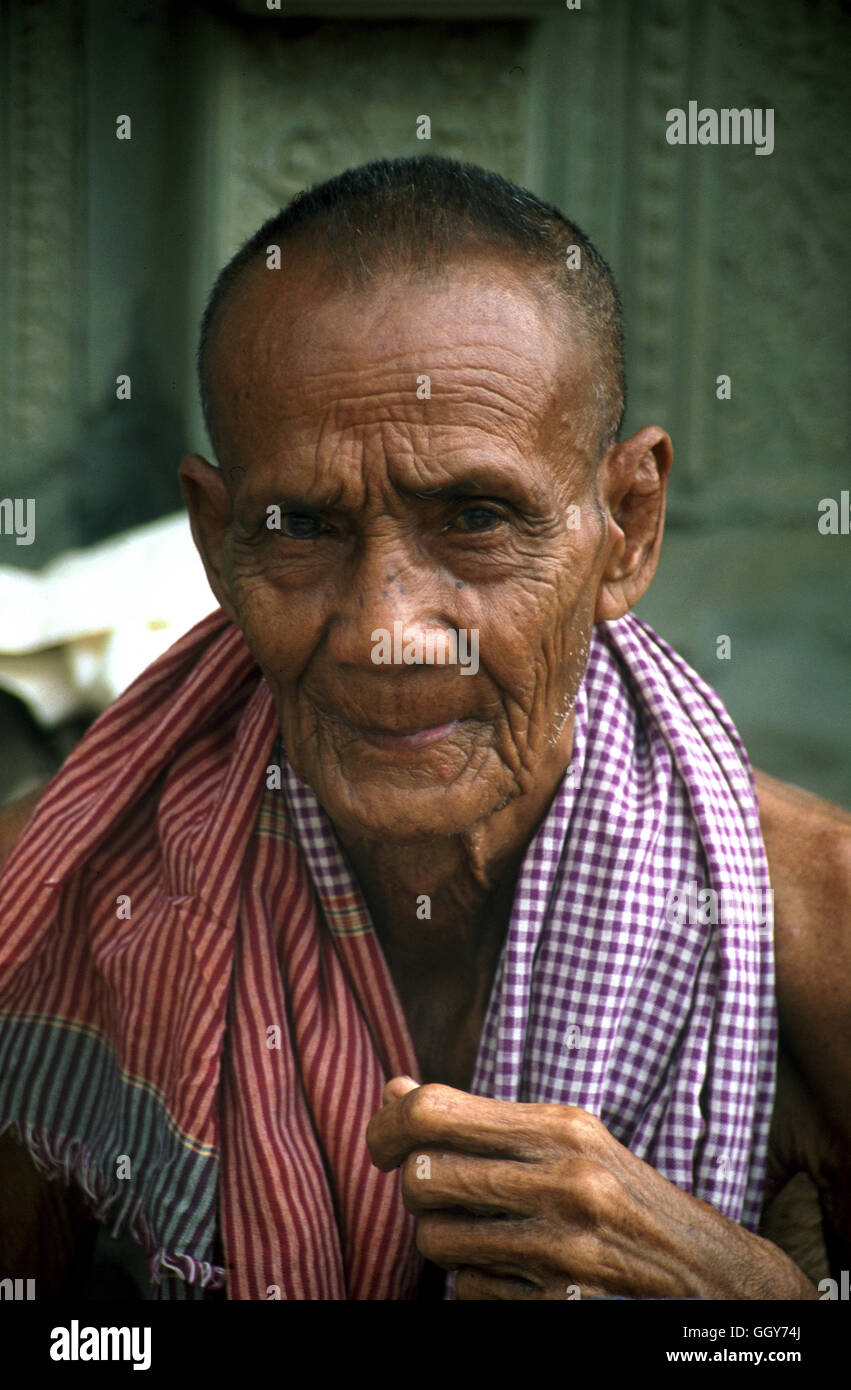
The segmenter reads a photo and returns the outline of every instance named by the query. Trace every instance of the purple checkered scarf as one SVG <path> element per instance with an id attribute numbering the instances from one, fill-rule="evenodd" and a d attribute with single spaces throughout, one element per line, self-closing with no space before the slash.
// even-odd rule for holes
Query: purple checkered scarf
<path id="1" fill-rule="evenodd" d="M 630 616 L 596 627 L 576 707 L 573 760 L 524 858 L 479 1047 L 471 1091 L 507 1100 L 572 1104 L 598 1115 L 614 1137 L 683 1190 L 706 1200 L 727 1217 L 753 1230 L 759 1218 L 774 1090 L 776 1038 L 773 955 L 768 874 L 749 761 L 720 698 L 642 620 Z M 348 926 L 369 924 L 369 915 L 325 812 L 284 761 L 284 792 L 327 922 L 336 931 Z M 693 910 L 672 910 L 689 897 Z"/>

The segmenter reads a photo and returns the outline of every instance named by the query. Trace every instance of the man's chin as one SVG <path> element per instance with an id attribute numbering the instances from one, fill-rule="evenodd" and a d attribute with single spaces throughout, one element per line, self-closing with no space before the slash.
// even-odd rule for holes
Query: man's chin
<path id="1" fill-rule="evenodd" d="M 468 773 L 468 784 L 401 789 L 397 787 L 375 788 L 359 788 L 349 783 L 340 796 L 330 789 L 318 798 L 330 818 L 342 833 L 357 838 L 375 838 L 385 844 L 404 843 L 464 834 L 479 821 L 504 805 L 507 797 L 500 792 L 488 791 L 487 787 Z"/>

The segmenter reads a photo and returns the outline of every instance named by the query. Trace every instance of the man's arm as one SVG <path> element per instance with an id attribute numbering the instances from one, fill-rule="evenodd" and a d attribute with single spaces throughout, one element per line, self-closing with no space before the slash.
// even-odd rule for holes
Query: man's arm
<path id="1" fill-rule="evenodd" d="M 807 1172 L 819 1190 L 829 1262 L 834 1270 L 851 1264 L 851 814 L 827 801 L 756 771 L 761 826 L 775 895 L 776 986 L 780 1037 L 780 1065 L 772 1146 L 787 1172 Z"/>
<path id="2" fill-rule="evenodd" d="M 554 1298 L 621 1293 L 634 1297 L 816 1299 L 820 1292 L 780 1247 L 728 1220 L 707 1203 L 683 1192 L 615 1141 L 596 1117 L 574 1107 L 518 1104 L 471 1096 L 440 1085 L 418 1086 L 408 1078 L 393 1078 L 385 1090 L 384 1105 L 371 1121 L 366 1135 L 374 1163 L 384 1171 L 400 1166 L 405 1203 L 417 1216 L 418 1247 L 434 1264 L 457 1269 L 459 1298 Z M 829 1227 L 841 1237 L 850 1233 L 849 1196 L 851 1190 L 851 946 L 847 910 L 851 873 L 847 813 L 759 774 L 759 792 L 764 834 L 774 888 L 780 1034 L 791 1063 L 781 1069 L 776 1107 L 784 1168 L 809 1173 L 818 1189 Z"/>

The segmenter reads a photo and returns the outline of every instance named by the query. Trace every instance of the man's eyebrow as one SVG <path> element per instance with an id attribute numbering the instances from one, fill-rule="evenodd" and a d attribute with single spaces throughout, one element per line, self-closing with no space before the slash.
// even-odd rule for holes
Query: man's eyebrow
<path id="1" fill-rule="evenodd" d="M 311 497 L 312 487 L 307 487 L 304 491 L 296 492 L 289 489 L 276 488 L 272 483 L 264 486 L 255 493 L 248 492 L 245 496 L 245 504 L 251 507 L 270 505 L 277 505 L 283 508 L 296 510 L 300 507 L 308 507 L 313 510 L 332 510 L 338 506 L 343 495 L 343 488 L 339 487 L 331 492 L 326 491 Z"/>
<path id="2" fill-rule="evenodd" d="M 433 489 L 425 490 L 414 490 L 403 487 L 397 489 L 405 495 L 412 495 L 420 499 L 429 500 L 451 500 L 455 498 L 468 495 L 472 492 L 479 493 L 486 491 L 479 479 L 475 478 L 465 481 L 461 481 Z"/>
<path id="3" fill-rule="evenodd" d="M 543 505 L 549 500 L 538 482 L 527 475 L 522 478 L 514 471 L 487 469 L 474 469 L 466 471 L 451 482 L 429 489 L 396 484 L 396 490 L 403 495 L 425 500 L 451 500 L 477 494 L 503 494 L 523 505 L 529 503 Z"/>
<path id="4" fill-rule="evenodd" d="M 445 501 L 477 495 L 505 496 L 520 508 L 552 505 L 552 499 L 538 481 L 530 477 L 528 472 L 521 476 L 517 470 L 508 471 L 490 467 L 468 468 L 459 476 L 452 477 L 452 481 L 430 488 L 393 482 L 394 489 L 400 496 L 428 501 Z M 332 510 L 339 505 L 345 490 L 341 487 L 318 494 L 310 485 L 301 493 L 288 488 L 275 489 L 274 485 L 266 485 L 255 494 L 248 493 L 244 500 L 248 505 L 255 506 L 274 503 L 285 508 L 297 509 L 305 506 L 315 510 Z"/>

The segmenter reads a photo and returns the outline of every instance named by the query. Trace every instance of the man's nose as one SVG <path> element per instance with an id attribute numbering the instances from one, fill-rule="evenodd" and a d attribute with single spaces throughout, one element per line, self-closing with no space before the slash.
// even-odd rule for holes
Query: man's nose
<path id="1" fill-rule="evenodd" d="M 423 651 L 427 633 L 439 653 L 442 643 L 439 633 L 454 630 L 453 616 L 447 611 L 447 601 L 454 588 L 453 579 L 414 547 L 385 538 L 364 543 L 348 574 L 345 590 L 338 594 L 335 615 L 328 638 L 329 655 L 336 664 L 376 668 L 375 651 L 384 634 L 397 648 L 417 639 Z"/>

